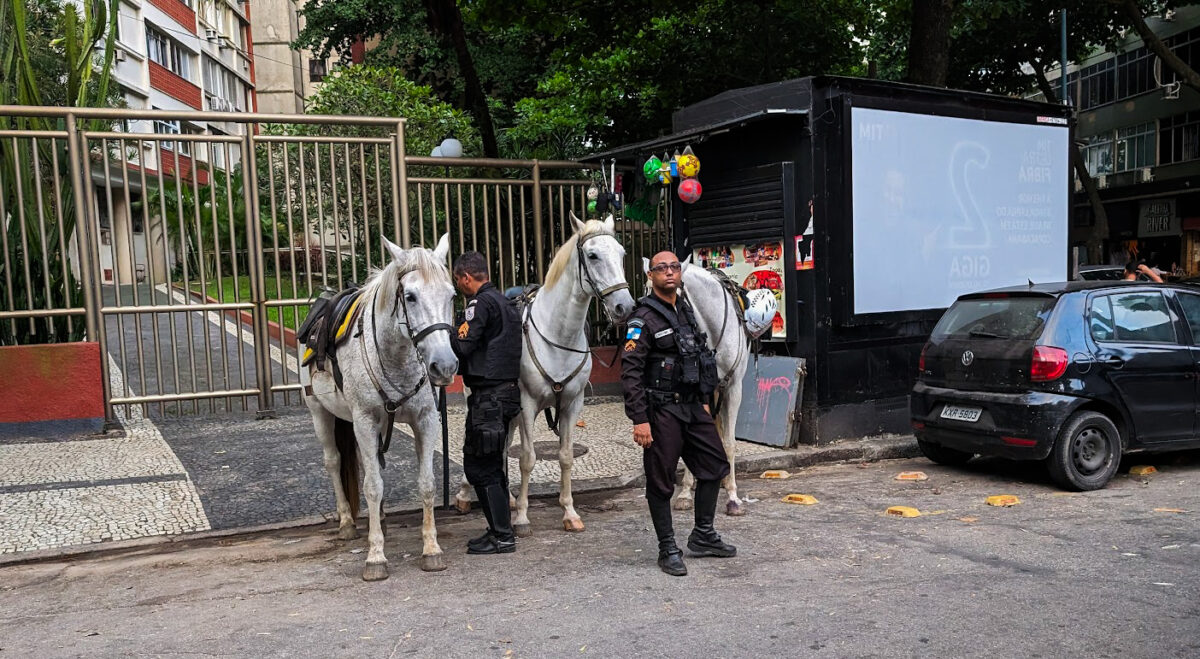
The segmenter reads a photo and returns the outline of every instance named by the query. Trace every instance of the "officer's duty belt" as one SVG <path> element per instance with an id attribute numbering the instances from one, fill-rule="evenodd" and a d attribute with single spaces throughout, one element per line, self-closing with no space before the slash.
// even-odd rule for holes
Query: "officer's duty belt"
<path id="1" fill-rule="evenodd" d="M 657 405 L 674 404 L 687 404 L 700 402 L 700 396 L 696 393 L 683 393 L 666 391 L 648 390 L 647 394 L 650 402 Z"/>

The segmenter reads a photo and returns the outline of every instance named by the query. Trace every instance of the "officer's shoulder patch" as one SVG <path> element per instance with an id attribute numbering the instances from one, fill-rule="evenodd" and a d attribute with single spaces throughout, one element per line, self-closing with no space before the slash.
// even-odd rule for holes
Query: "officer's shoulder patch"
<path id="1" fill-rule="evenodd" d="M 629 326 L 627 330 L 626 339 L 631 341 L 635 341 L 639 340 L 642 333 L 642 326 Z"/>
<path id="2" fill-rule="evenodd" d="M 465 320 L 469 321 L 473 320 L 475 316 L 475 312 L 474 299 L 466 308 L 464 314 Z"/>
<path id="3" fill-rule="evenodd" d="M 469 326 L 468 322 L 464 322 L 458 327 L 457 334 L 459 339 L 466 339 L 469 333 Z"/>
<path id="4" fill-rule="evenodd" d="M 644 326 L 645 320 L 639 317 L 633 317 L 627 321 L 627 327 L 632 328 L 640 328 Z"/>
<path id="5" fill-rule="evenodd" d="M 636 349 L 637 345 L 636 340 L 628 340 L 624 346 L 624 352 L 631 352 Z"/>

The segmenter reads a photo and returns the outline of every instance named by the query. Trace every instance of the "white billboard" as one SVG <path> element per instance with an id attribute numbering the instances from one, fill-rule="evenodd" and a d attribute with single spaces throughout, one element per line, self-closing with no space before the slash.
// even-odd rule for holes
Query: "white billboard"
<path id="1" fill-rule="evenodd" d="M 851 108 L 852 149 L 854 314 L 945 308 L 963 293 L 1034 282 L 1064 281 L 1068 275 L 1069 129 L 1061 125 L 1030 125 L 935 116 L 864 108 Z"/>

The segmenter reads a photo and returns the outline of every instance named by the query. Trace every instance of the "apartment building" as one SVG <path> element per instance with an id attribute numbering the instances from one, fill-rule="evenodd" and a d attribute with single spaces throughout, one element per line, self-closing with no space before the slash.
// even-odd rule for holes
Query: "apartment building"
<path id="1" fill-rule="evenodd" d="M 128 108 L 185 111 L 257 112 L 254 51 L 249 0 L 121 0 L 118 15 L 114 78 Z M 105 282 L 144 280 L 152 267 L 156 281 L 165 281 L 174 258 L 152 258 L 147 254 L 150 247 L 161 251 L 162 232 L 154 217 L 146 228 L 143 213 L 131 212 L 143 195 L 140 172 L 143 168 L 153 179 L 160 170 L 166 176 L 195 177 L 202 184 L 207 182 L 210 170 L 236 167 L 241 157 L 239 148 L 220 148 L 205 142 L 171 141 L 170 134 L 240 135 L 246 126 L 226 121 L 127 121 L 121 128 L 128 133 L 154 133 L 159 141 L 142 143 L 138 149 L 126 149 L 129 167 L 139 175 L 127 176 L 109 166 L 107 174 L 94 167 L 96 217 L 99 223 L 101 273 Z"/>
<path id="2" fill-rule="evenodd" d="M 1200 93 L 1181 84 L 1175 75 L 1131 30 L 1127 39 L 1115 52 L 1100 50 L 1079 65 L 1067 68 L 1068 96 L 1078 109 L 1077 144 L 1081 147 L 1089 173 L 1096 179 L 1107 217 L 1107 227 L 1099 225 L 1081 185 L 1076 181 L 1070 234 L 1072 246 L 1081 263 L 1122 264 L 1134 255 L 1161 269 L 1191 275 L 1200 274 Z M 1200 7 L 1185 7 L 1148 20 L 1151 29 L 1189 66 L 1200 70 Z M 1088 258 L 1085 247 L 1089 240 L 1102 242 L 1102 250 Z M 1051 82 L 1059 89 L 1059 77 L 1053 74 Z"/>

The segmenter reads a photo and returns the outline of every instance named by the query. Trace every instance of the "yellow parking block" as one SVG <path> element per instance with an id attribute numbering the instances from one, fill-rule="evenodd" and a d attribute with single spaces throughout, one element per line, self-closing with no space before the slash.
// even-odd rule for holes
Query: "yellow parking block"
<path id="1" fill-rule="evenodd" d="M 813 505 L 818 503 L 818 500 L 813 496 L 805 494 L 789 494 L 782 498 L 780 502 L 804 505 Z"/>
<path id="2" fill-rule="evenodd" d="M 791 475 L 787 470 L 769 470 L 763 472 L 760 477 L 763 479 L 788 479 Z"/>
<path id="3" fill-rule="evenodd" d="M 1010 507 L 1020 504 L 1020 499 L 1014 495 L 994 495 L 986 498 L 987 505 L 1001 507 Z"/>
<path id="4" fill-rule="evenodd" d="M 922 515 L 919 510 L 915 508 L 903 506 L 893 506 L 888 508 L 885 512 L 887 515 L 908 518 L 918 517 Z"/>
<path id="5" fill-rule="evenodd" d="M 1130 475 L 1135 476 L 1144 476 L 1157 473 L 1157 469 L 1153 466 L 1145 465 L 1137 465 L 1130 468 Z"/>
<path id="6" fill-rule="evenodd" d="M 895 480 L 910 481 L 923 481 L 928 480 L 928 476 L 924 472 L 918 471 L 906 471 L 899 474 L 895 477 Z"/>

